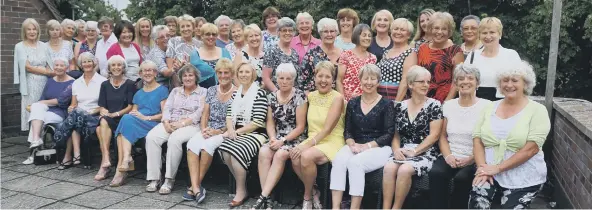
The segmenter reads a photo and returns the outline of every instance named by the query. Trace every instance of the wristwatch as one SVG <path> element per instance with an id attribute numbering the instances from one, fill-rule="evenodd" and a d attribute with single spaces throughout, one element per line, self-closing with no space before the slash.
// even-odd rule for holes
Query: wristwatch
<path id="1" fill-rule="evenodd" d="M 282 141 L 283 144 L 286 144 L 287 140 L 285 137 L 282 137 L 278 140 Z"/>

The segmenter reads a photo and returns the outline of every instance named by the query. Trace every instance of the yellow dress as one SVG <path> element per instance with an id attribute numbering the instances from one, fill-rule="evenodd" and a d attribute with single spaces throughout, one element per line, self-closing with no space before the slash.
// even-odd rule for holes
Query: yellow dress
<path id="1" fill-rule="evenodd" d="M 310 141 L 316 134 L 322 130 L 328 115 L 329 111 L 337 111 L 335 110 L 330 110 L 334 98 L 342 94 L 334 90 L 323 95 L 317 91 L 311 92 L 308 96 L 308 100 L 309 104 L 307 116 L 308 132 L 308 139 L 300 144 L 304 144 Z M 321 151 L 331 162 L 339 150 L 345 145 L 344 136 L 344 118 L 345 112 L 341 110 L 341 116 L 337 124 L 330 134 L 323 139 L 317 142 L 318 143 L 314 147 Z"/>

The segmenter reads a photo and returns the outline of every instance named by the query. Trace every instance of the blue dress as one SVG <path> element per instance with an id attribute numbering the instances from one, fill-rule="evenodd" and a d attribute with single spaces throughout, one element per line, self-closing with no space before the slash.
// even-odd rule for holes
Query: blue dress
<path id="1" fill-rule="evenodd" d="M 146 93 L 143 88 L 137 91 L 133 98 L 133 104 L 138 105 L 138 112 L 145 116 L 152 116 L 161 113 L 161 101 L 166 100 L 168 96 L 168 88 L 164 86 L 159 86 L 154 90 Z M 119 124 L 115 132 L 115 137 L 121 133 L 132 145 L 138 140 L 146 136 L 148 132 L 158 124 L 158 121 L 152 121 L 142 120 L 130 114 L 125 114 L 121 119 Z"/>

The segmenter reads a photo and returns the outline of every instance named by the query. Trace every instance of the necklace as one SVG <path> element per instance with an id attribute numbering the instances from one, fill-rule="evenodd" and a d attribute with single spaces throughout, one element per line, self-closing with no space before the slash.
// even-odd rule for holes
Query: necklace
<path id="1" fill-rule="evenodd" d="M 288 96 L 288 97 L 282 99 L 281 94 L 280 96 L 281 92 L 279 90 L 277 94 L 278 98 L 278 102 L 281 104 L 285 104 L 290 101 L 290 100 L 293 96 L 294 93 L 293 88 Z"/>
<path id="2" fill-rule="evenodd" d="M 235 85 L 231 84 L 231 88 L 226 92 L 222 92 L 221 87 L 222 86 L 218 85 L 217 89 L 220 95 L 223 96 L 224 96 L 230 93 L 234 87 L 234 86 Z"/>
<path id="3" fill-rule="evenodd" d="M 363 102 L 367 105 L 373 105 L 377 100 L 380 96 L 376 96 L 378 97 L 374 97 L 376 98 L 374 99 L 369 103 L 364 100 L 362 96 L 361 100 L 362 98 L 362 102 Z"/>
<path id="4" fill-rule="evenodd" d="M 120 82 L 119 80 L 119 84 L 114 84 L 116 83 L 115 79 L 112 78 L 111 81 L 111 85 L 112 85 L 114 89 L 118 89 L 121 88 L 122 85 L 125 80 L 123 78 Z"/>

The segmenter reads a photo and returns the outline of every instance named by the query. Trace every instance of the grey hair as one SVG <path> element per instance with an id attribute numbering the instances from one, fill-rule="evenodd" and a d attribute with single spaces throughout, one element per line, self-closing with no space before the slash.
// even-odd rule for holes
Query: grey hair
<path id="1" fill-rule="evenodd" d="M 453 74 L 453 83 L 457 84 L 455 83 L 458 81 L 458 77 L 468 75 L 473 75 L 475 78 L 478 86 L 480 83 L 480 71 L 476 65 L 465 63 L 461 63 L 455 67 Z"/>
<path id="2" fill-rule="evenodd" d="M 111 64 L 118 62 L 122 64 L 123 64 L 124 70 L 123 68 L 123 72 L 124 76 L 126 74 L 127 64 L 126 59 L 119 55 L 114 55 L 108 59 L 107 64 L 107 68 L 109 73 L 111 72 L 110 68 Z"/>
<path id="3" fill-rule="evenodd" d="M 86 30 L 90 29 L 94 29 L 99 33 L 100 31 L 98 27 L 98 22 L 94 21 L 87 21 L 85 24 L 84 30 L 86 31 Z"/>
<path id="4" fill-rule="evenodd" d="M 47 21 L 46 25 L 47 29 L 47 33 L 49 36 L 49 32 L 53 29 L 60 29 L 60 36 L 62 32 L 63 31 L 60 24 L 57 20 L 52 19 L 52 20 Z"/>
<path id="5" fill-rule="evenodd" d="M 296 81 L 297 77 L 297 72 L 295 66 L 291 63 L 281 63 L 276 69 L 276 76 L 280 74 L 278 73 L 289 73 L 292 77 L 293 81 Z"/>
<path id="6" fill-rule="evenodd" d="M 365 24 L 358 24 L 353 30 L 352 35 L 352 39 L 351 37 L 352 43 L 356 44 L 354 45 L 359 45 L 360 43 L 360 37 L 363 31 L 366 30 L 370 31 L 371 33 L 371 28 L 369 25 Z"/>
<path id="7" fill-rule="evenodd" d="M 282 18 L 278 20 L 278 26 L 277 28 L 278 32 L 283 28 L 292 28 L 294 31 L 294 35 L 296 31 L 296 24 L 291 18 L 287 17 L 282 17 Z"/>
<path id="8" fill-rule="evenodd" d="M 230 32 L 232 32 L 233 26 L 238 25 L 240 25 L 241 29 L 243 29 L 243 31 L 246 26 L 243 20 L 241 19 L 236 19 L 232 21 L 230 25 L 231 26 L 230 28 Z"/>
<path id="9" fill-rule="evenodd" d="M 297 23 L 298 22 L 302 20 L 302 18 L 309 19 L 311 22 L 314 27 L 314 24 L 315 22 L 313 16 L 311 15 L 307 12 L 300 12 L 302 13 L 298 13 L 295 19 Z"/>
<path id="10" fill-rule="evenodd" d="M 468 15 L 466 16 L 461 20 L 460 25 L 460 30 L 461 34 L 463 32 L 463 28 L 465 21 L 470 20 L 475 20 L 477 23 L 478 26 L 480 23 L 480 18 L 474 15 Z"/>
<path id="11" fill-rule="evenodd" d="M 55 66 L 55 63 L 57 63 L 57 61 L 61 61 L 64 62 L 66 71 L 69 67 L 70 63 L 66 58 L 62 57 L 55 57 L 53 60 Z"/>
<path id="12" fill-rule="evenodd" d="M 407 81 L 408 84 L 412 84 L 417 78 L 423 75 L 431 75 L 431 73 L 425 68 L 421 66 L 415 65 L 408 70 L 406 77 Z"/>
<path id="13" fill-rule="evenodd" d="M 361 81 L 364 75 L 376 76 L 379 82 L 381 81 L 382 77 L 380 68 L 377 65 L 373 64 L 366 64 L 359 70 L 358 75 L 358 79 Z"/>
<path id="14" fill-rule="evenodd" d="M 73 28 L 77 28 L 77 26 L 76 22 L 70 19 L 66 19 L 68 18 L 64 19 L 61 23 L 62 28 L 63 26 L 72 25 L 75 27 Z"/>
<path id="15" fill-rule="evenodd" d="M 223 20 L 228 20 L 229 24 L 232 23 L 232 19 L 229 17 L 225 15 L 221 15 L 219 16 L 214 20 L 214 24 L 218 27 L 219 27 L 219 22 Z"/>
<path id="16" fill-rule="evenodd" d="M 144 69 L 152 67 L 152 68 L 156 69 L 157 73 L 158 71 L 157 66 L 153 61 L 149 60 L 146 60 L 143 62 L 142 63 L 139 68 L 140 68 L 139 72 L 142 72 L 143 70 Z"/>
<path id="17" fill-rule="evenodd" d="M 76 25 L 75 36 L 78 36 L 78 33 L 80 33 L 79 29 L 78 31 L 78 26 L 79 24 L 83 24 L 85 29 L 86 27 L 86 22 L 84 20 L 80 19 L 79 19 L 75 21 L 74 21 Z"/>
<path id="18" fill-rule="evenodd" d="M 190 64 L 186 64 L 180 68 L 178 72 L 178 76 L 180 81 L 182 81 L 182 78 L 184 74 L 190 72 L 194 74 L 196 78 L 195 81 L 196 85 L 198 85 L 200 81 L 201 77 L 201 75 L 197 68 L 194 65 Z"/>
<path id="19" fill-rule="evenodd" d="M 179 23 L 182 21 L 186 21 L 190 22 L 193 27 L 194 23 L 193 25 L 194 21 L 194 18 L 191 16 L 187 14 L 184 14 L 180 16 L 177 19 L 177 25 L 181 25 Z"/>
<path id="20" fill-rule="evenodd" d="M 319 34 L 327 27 L 336 29 L 338 35 L 339 33 L 339 26 L 336 20 L 335 19 L 327 18 L 322 18 L 322 19 L 318 21 L 317 25 L 317 29 Z"/>
<path id="21" fill-rule="evenodd" d="M 151 33 L 151 38 L 156 41 L 157 40 L 159 35 L 162 31 L 167 31 L 164 33 L 168 33 L 169 28 L 165 25 L 157 25 L 153 27 Z"/>
<path id="22" fill-rule="evenodd" d="M 536 75 L 533 69 L 532 65 L 525 61 L 521 61 L 517 63 L 509 64 L 508 67 L 503 68 L 499 71 L 497 75 L 497 79 L 498 89 L 501 89 L 501 83 L 504 78 L 515 76 L 521 76 L 525 83 L 524 94 L 528 96 L 532 94 L 533 90 L 536 85 Z"/>
<path id="23" fill-rule="evenodd" d="M 77 61 L 77 65 L 80 67 L 82 67 L 82 64 L 83 60 L 91 60 L 95 66 L 98 66 L 97 63 L 96 57 L 92 53 L 87 51 L 88 52 L 84 52 L 79 55 Z"/>

